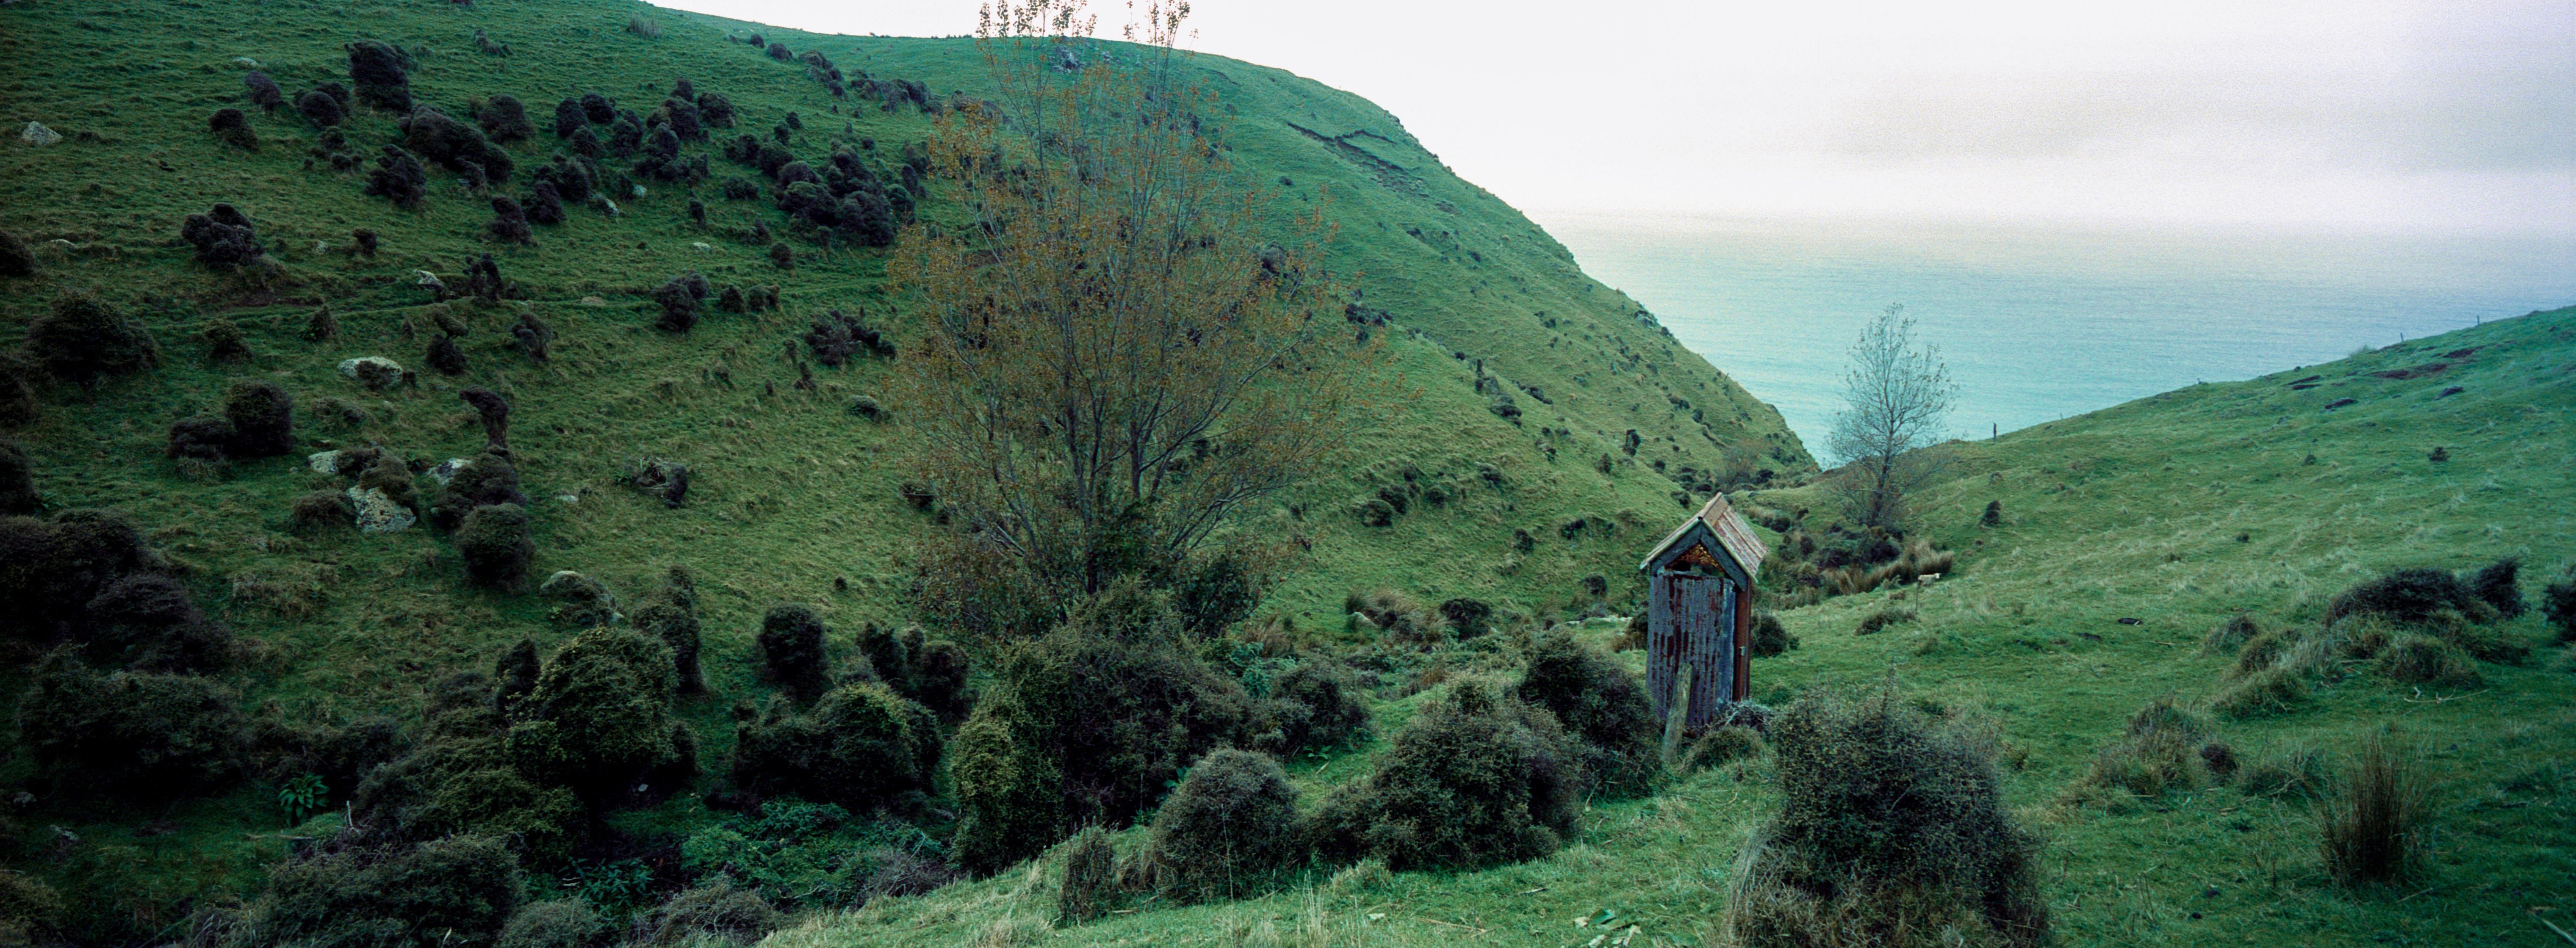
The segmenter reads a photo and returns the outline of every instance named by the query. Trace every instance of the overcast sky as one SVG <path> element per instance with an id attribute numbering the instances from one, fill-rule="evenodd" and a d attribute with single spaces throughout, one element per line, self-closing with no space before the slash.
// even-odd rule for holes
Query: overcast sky
<path id="1" fill-rule="evenodd" d="M 1192 48 L 1285 69 L 1366 96 L 1389 110 L 1459 174 L 1540 217 L 1624 212 L 1778 216 L 1871 216 L 2396 232 L 2484 231 L 2576 235 L 2576 1 L 2158 0 L 2151 2 L 1751 2 L 1419 3 L 1408 0 L 1197 0 Z M 817 31 L 921 36 L 967 33 L 977 20 L 973 0 L 666 0 L 665 5 Z M 1100 4 L 1102 35 L 1115 36 L 1123 5 Z"/>

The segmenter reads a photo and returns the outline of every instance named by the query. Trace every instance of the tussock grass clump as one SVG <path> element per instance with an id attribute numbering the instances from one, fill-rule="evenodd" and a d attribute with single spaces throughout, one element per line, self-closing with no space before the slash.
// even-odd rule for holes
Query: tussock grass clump
<path id="1" fill-rule="evenodd" d="M 1138 865 L 1143 882 L 1167 898 L 1183 903 L 1239 899 L 1267 890 L 1279 881 L 1281 874 L 1303 860 L 1298 793 L 1277 761 L 1265 753 L 1221 748 L 1198 760 L 1158 810 Z"/>
<path id="2" fill-rule="evenodd" d="M 1080 924 L 1100 917 L 1108 912 L 1121 895 L 1121 882 L 1117 877 L 1114 848 L 1108 833 L 1095 826 L 1087 827 L 1075 835 L 1065 851 L 1063 877 L 1059 892 L 1058 923 L 1064 925 Z"/>
<path id="3" fill-rule="evenodd" d="M 1325 802 L 1311 823 L 1316 850 L 1331 861 L 1350 862 L 1372 857 L 1396 871 L 1436 867 L 1473 868 L 1527 860 L 1551 854 L 1579 830 L 1580 749 L 1550 713 L 1496 692 L 1488 684 L 1466 679 L 1429 704 L 1393 736 L 1376 769 L 1360 783 L 1344 785 Z"/>
<path id="4" fill-rule="evenodd" d="M 2203 637 L 2202 650 L 2204 654 L 2221 655 L 2240 651 L 2246 643 L 2263 634 L 2261 627 L 2248 613 L 2238 612 L 2211 628 Z"/>
<path id="5" fill-rule="evenodd" d="M 2176 705 L 2170 695 L 2153 699 L 2131 717 L 2123 737 L 2099 750 L 2087 773 L 2076 782 L 2073 795 L 2079 799 L 2088 797 L 2087 790 L 2120 790 L 2142 798 L 2156 798 L 2171 792 L 2197 790 L 2211 783 L 2211 761 L 2224 760 L 2233 767 L 2232 749 L 2215 740 L 2216 726 L 2207 714 Z"/>
<path id="6" fill-rule="evenodd" d="M 2325 753 L 2313 743 L 2294 742 L 2274 749 L 2242 765 L 2234 780 L 2241 791 L 2248 794 L 2285 799 L 2314 799 L 2322 797 L 2331 789 L 2332 774 Z"/>
<path id="7" fill-rule="evenodd" d="M 2288 713 L 2306 704 L 2309 699 L 2309 688 L 2303 677 L 2294 669 L 2271 666 L 2244 676 L 2219 692 L 2211 701 L 2211 707 L 2219 715 L 2233 719 L 2247 719 Z"/>
<path id="8" fill-rule="evenodd" d="M 2385 735 L 2373 733 L 2364 738 L 2351 769 L 2325 801 L 2320 819 L 2321 853 L 2327 870 L 2340 883 L 2350 886 L 2404 882 L 2429 870 L 2430 783 L 2411 754 L 2389 746 Z"/>
<path id="9" fill-rule="evenodd" d="M 1568 632 L 1550 632 L 1532 643 L 1524 674 L 1514 689 L 1518 698 L 1549 710 L 1569 735 L 1580 743 L 1585 780 L 1607 796 L 1620 797 L 1650 793 L 1661 771 L 1658 746 L 1661 727 L 1642 683 L 1609 655 L 1576 641 Z"/>
<path id="10" fill-rule="evenodd" d="M 494 941 L 494 948 L 592 948 L 608 940 L 610 925 L 587 902 L 579 898 L 560 898 L 526 904 L 508 918 Z"/>
<path id="11" fill-rule="evenodd" d="M 2378 671 L 2393 681 L 2405 684 L 2468 688 L 2480 685 L 2485 681 L 2468 652 L 2452 642 L 2426 635 L 2408 633 L 2399 636 L 2378 652 L 2374 664 Z"/>
<path id="12" fill-rule="evenodd" d="M 1912 622 L 1918 618 L 1918 613 L 1914 610 L 1902 607 L 1890 606 L 1875 611 L 1864 617 L 1856 626 L 1854 632 L 1855 636 L 1866 636 L 1883 631 L 1895 625 Z"/>
<path id="13" fill-rule="evenodd" d="M 299 533 L 312 534 L 354 528 L 355 506 L 342 490 L 316 490 L 297 496 L 290 504 L 288 517 L 291 528 Z"/>
<path id="14" fill-rule="evenodd" d="M 2037 890 L 2036 839 L 2015 825 L 2003 805 L 1991 741 L 1959 720 L 1934 721 L 1898 699 L 1892 690 L 1858 700 L 1827 695 L 1806 699 L 1777 716 L 1770 728 L 1784 804 L 1780 813 L 1761 827 L 1739 857 L 1728 895 L 1730 933 L 1744 945 L 2044 944 L 2049 940 L 2050 915 Z"/>
<path id="15" fill-rule="evenodd" d="M 638 927 L 649 933 L 641 943 L 660 948 L 667 946 L 690 946 L 698 948 L 715 945 L 750 946 L 785 924 L 786 917 L 754 890 L 736 889 L 728 877 L 676 894 L 640 922 Z"/>
<path id="16" fill-rule="evenodd" d="M 1673 767 L 1679 773 L 1689 773 L 1738 761 L 1755 760 L 1769 752 L 1769 743 L 1753 727 L 1728 725 L 1711 728 L 1690 746 Z"/>

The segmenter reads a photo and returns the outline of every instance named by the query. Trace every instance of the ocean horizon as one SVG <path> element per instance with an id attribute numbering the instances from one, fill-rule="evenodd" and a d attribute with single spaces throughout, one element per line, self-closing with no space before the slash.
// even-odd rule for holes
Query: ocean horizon
<path id="1" fill-rule="evenodd" d="M 1693 350 L 1782 413 L 1792 429 L 1827 464 L 1824 437 L 1840 404 L 1842 367 L 1863 324 L 1892 303 L 1916 319 L 1917 340 L 1937 346 L 1961 392 L 1948 424 L 1953 437 L 1983 437 L 2056 420 L 2196 383 L 2238 380 L 2343 357 L 2355 351 L 2576 303 L 2576 235 L 2384 235 L 2262 234 L 2060 226 L 1559 214 L 1532 214 L 1571 250 L 1586 273 L 1634 298 Z"/>

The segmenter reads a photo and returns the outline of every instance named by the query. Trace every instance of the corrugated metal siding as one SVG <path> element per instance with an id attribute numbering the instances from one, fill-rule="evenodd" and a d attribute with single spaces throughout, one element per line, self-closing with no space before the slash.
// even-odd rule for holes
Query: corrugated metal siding
<path id="1" fill-rule="evenodd" d="M 1677 670 L 1686 664 L 1693 669 L 1683 725 L 1695 729 L 1707 726 L 1729 701 L 1734 681 L 1734 614 L 1739 592 L 1737 585 L 1725 578 L 1684 574 L 1665 574 L 1653 578 L 1654 601 L 1651 605 L 1647 686 L 1654 699 L 1658 720 L 1668 717 Z"/>

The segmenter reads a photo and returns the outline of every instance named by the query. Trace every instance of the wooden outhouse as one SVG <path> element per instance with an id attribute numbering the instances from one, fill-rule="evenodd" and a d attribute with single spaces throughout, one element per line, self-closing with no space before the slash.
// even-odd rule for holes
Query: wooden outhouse
<path id="1" fill-rule="evenodd" d="M 1685 666 L 1691 670 L 1685 728 L 1707 727 L 1729 705 L 1749 697 L 1749 638 L 1752 612 L 1750 590 L 1767 551 L 1750 526 L 1720 494 L 1711 500 L 1652 549 L 1640 566 L 1649 582 L 1648 688 L 1654 699 L 1658 720 L 1669 720 L 1675 680 Z"/>

